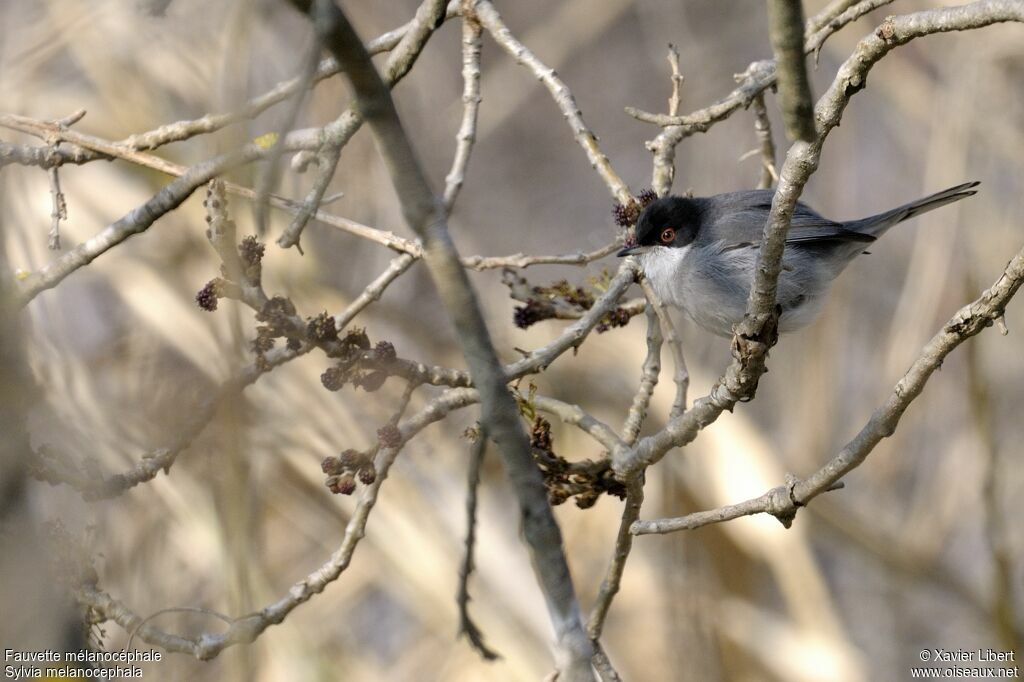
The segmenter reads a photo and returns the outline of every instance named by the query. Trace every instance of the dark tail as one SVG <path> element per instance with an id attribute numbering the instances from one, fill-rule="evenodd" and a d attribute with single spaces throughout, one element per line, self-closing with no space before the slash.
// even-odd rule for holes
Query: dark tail
<path id="1" fill-rule="evenodd" d="M 844 227 L 848 229 L 878 237 L 894 225 L 927 212 L 976 194 L 976 190 L 972 189 L 979 185 L 980 181 L 973 181 L 956 186 L 880 214 L 848 223 Z"/>

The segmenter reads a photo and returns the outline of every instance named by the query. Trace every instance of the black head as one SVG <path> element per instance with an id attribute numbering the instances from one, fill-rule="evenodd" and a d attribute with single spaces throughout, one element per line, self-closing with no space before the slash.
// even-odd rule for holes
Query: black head
<path id="1" fill-rule="evenodd" d="M 639 217 L 636 227 L 636 243 L 620 251 L 617 255 L 622 256 L 642 253 L 655 246 L 661 246 L 679 248 L 689 245 L 696 238 L 700 222 L 700 214 L 696 201 L 682 197 L 670 196 L 656 200 L 647 207 Z"/>

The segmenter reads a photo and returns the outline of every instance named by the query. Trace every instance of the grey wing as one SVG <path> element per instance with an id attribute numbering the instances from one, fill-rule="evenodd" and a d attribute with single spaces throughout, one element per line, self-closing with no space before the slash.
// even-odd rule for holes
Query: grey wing
<path id="1" fill-rule="evenodd" d="M 722 252 L 737 248 L 744 248 L 759 244 L 762 238 L 764 226 L 771 208 L 774 190 L 756 190 L 719 195 L 711 208 L 714 218 L 714 227 L 712 239 L 720 243 Z M 786 243 L 808 246 L 826 243 L 849 242 L 872 242 L 876 238 L 870 235 L 845 229 L 843 224 L 824 218 L 804 203 L 798 202 L 794 211 Z"/>
<path id="2" fill-rule="evenodd" d="M 801 202 L 797 202 L 790 228 L 786 241 L 787 244 L 810 244 L 824 242 L 860 242 L 867 243 L 875 241 L 876 237 L 871 235 L 846 229 L 843 224 L 826 219 Z"/>

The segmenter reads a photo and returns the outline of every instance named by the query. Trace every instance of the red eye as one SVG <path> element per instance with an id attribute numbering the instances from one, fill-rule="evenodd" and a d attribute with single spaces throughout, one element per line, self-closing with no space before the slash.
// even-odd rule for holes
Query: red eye
<path id="1" fill-rule="evenodd" d="M 667 228 L 663 230 L 660 236 L 661 243 L 668 244 L 674 241 L 675 235 L 675 230 L 672 228 Z"/>

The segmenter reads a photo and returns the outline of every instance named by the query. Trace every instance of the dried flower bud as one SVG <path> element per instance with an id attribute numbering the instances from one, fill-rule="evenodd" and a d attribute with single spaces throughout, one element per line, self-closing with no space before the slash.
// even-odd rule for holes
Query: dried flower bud
<path id="1" fill-rule="evenodd" d="M 245 236 L 239 246 L 239 254 L 244 263 L 251 265 L 256 265 L 260 263 L 265 253 L 265 245 L 259 242 L 255 235 Z"/>
<path id="2" fill-rule="evenodd" d="M 548 491 L 549 502 L 553 506 L 557 506 L 562 504 L 567 500 L 568 496 L 565 491 L 557 488 L 553 488 Z"/>
<path id="3" fill-rule="evenodd" d="M 347 373 L 342 369 L 338 367 L 330 367 L 321 374 L 321 381 L 324 387 L 330 391 L 338 391 L 345 385 Z"/>
<path id="4" fill-rule="evenodd" d="M 397 356 L 395 348 L 393 344 L 387 341 L 380 341 L 376 344 L 375 349 L 378 359 L 386 361 L 394 360 Z"/>
<path id="5" fill-rule="evenodd" d="M 366 456 L 362 453 L 353 449 L 347 449 L 339 455 L 338 459 L 342 467 L 347 470 L 353 471 L 359 468 L 365 464 L 367 460 Z"/>
<path id="6" fill-rule="evenodd" d="M 345 468 L 341 459 L 337 457 L 325 457 L 321 463 L 322 472 L 328 475 L 338 475 L 344 472 Z"/>
<path id="7" fill-rule="evenodd" d="M 275 338 L 270 332 L 269 328 L 264 326 L 259 326 L 257 329 L 257 335 L 252 342 L 252 349 L 255 354 L 264 354 L 273 348 L 275 344 Z"/>
<path id="8" fill-rule="evenodd" d="M 576 496 L 575 501 L 578 508 L 583 509 L 587 509 L 595 505 L 599 497 L 599 492 L 589 491 Z"/>
<path id="9" fill-rule="evenodd" d="M 325 311 L 313 318 L 310 318 L 307 325 L 307 335 L 312 341 L 321 342 L 337 338 L 337 332 L 334 317 Z"/>
<path id="10" fill-rule="evenodd" d="M 335 494 L 350 495 L 356 490 L 356 484 L 354 476 L 350 473 L 345 473 L 340 475 L 331 476 L 327 479 L 326 484 L 330 491 Z"/>
<path id="11" fill-rule="evenodd" d="M 211 312 L 216 311 L 218 304 L 218 295 L 217 291 L 216 280 L 211 280 L 196 294 L 195 299 L 199 307 L 204 310 Z"/>
<path id="12" fill-rule="evenodd" d="M 617 203 L 613 206 L 612 213 L 615 223 L 621 227 L 627 227 L 631 225 L 626 205 Z"/>
<path id="13" fill-rule="evenodd" d="M 358 470 L 358 479 L 365 485 L 370 485 L 376 481 L 376 471 L 372 464 L 368 464 Z"/>
<path id="14" fill-rule="evenodd" d="M 369 350 L 371 345 L 365 329 L 360 328 L 350 330 L 342 340 L 342 343 L 355 349 L 364 350 Z"/>
<path id="15" fill-rule="evenodd" d="M 257 321 L 270 323 L 276 327 L 280 327 L 284 318 L 294 316 L 296 313 L 295 305 L 288 299 L 280 296 L 274 296 L 265 303 L 261 309 L 256 315 Z"/>
<path id="16" fill-rule="evenodd" d="M 637 194 L 636 199 L 642 208 L 645 208 L 655 201 L 658 197 L 656 193 L 651 189 L 644 189 Z"/>
<path id="17" fill-rule="evenodd" d="M 538 416 L 534 421 L 530 436 L 530 440 L 531 446 L 545 451 L 552 452 L 553 444 L 551 433 L 551 425 L 549 421 L 542 417 Z"/>
<path id="18" fill-rule="evenodd" d="M 536 323 L 552 317 L 549 308 L 535 300 L 531 299 L 527 301 L 525 306 L 515 307 L 513 317 L 515 325 L 522 329 L 526 329 Z"/>

